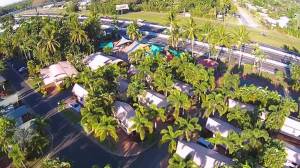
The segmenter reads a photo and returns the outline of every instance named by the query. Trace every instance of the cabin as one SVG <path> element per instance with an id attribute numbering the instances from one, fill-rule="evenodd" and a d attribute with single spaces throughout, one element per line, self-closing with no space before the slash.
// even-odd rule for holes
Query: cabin
<path id="1" fill-rule="evenodd" d="M 190 96 L 193 96 L 194 95 L 193 88 L 192 86 L 181 81 L 175 81 L 174 85 L 173 86 L 174 88 Z"/>
<path id="2" fill-rule="evenodd" d="M 78 73 L 74 66 L 72 66 L 69 62 L 65 61 L 61 61 L 56 64 L 51 65 L 48 67 L 44 68 L 40 70 L 40 74 L 43 81 L 46 86 L 54 84 L 56 85 L 60 85 L 63 81 L 65 78 L 70 77 L 76 76 Z"/>
<path id="3" fill-rule="evenodd" d="M 182 141 L 178 141 L 176 152 L 182 159 L 191 158 L 196 165 L 203 168 L 213 168 L 222 166 L 226 165 L 230 165 L 234 163 L 233 162 L 232 159 L 220 154 L 214 150 L 208 149 L 200 145 L 195 143 Z"/>
<path id="4" fill-rule="evenodd" d="M 115 101 L 117 102 L 114 102 L 113 111 L 113 113 L 115 117 L 118 121 L 119 124 L 124 131 L 128 134 L 130 134 L 132 131 L 130 129 L 133 125 L 134 124 L 132 120 L 135 116 L 135 110 L 128 104 L 124 102 L 119 101 Z"/>
<path id="5" fill-rule="evenodd" d="M 139 95 L 138 98 L 139 102 L 148 106 L 150 106 L 152 104 L 156 105 L 159 108 L 166 108 L 168 105 L 167 98 L 165 96 L 158 93 L 154 91 L 150 90 L 145 90 L 143 94 Z"/>

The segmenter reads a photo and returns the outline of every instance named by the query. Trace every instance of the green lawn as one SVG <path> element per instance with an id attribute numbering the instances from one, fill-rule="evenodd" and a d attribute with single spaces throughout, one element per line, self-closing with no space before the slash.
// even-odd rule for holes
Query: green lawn
<path id="1" fill-rule="evenodd" d="M 64 115 L 65 119 L 66 118 L 74 124 L 78 124 L 80 122 L 81 118 L 79 113 L 69 108 L 68 108 L 64 110 L 60 112 L 60 113 Z"/>

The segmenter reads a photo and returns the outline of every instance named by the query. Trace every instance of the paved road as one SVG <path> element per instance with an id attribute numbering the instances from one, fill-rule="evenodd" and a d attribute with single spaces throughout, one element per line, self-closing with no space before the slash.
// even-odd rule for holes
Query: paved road
<path id="1" fill-rule="evenodd" d="M 167 150 L 165 145 L 161 148 L 155 146 L 138 157 L 132 157 L 128 158 L 118 157 L 104 151 L 95 143 L 87 137 L 77 128 L 72 125 L 62 116 L 56 113 L 57 102 L 70 96 L 71 95 L 70 91 L 66 91 L 54 97 L 48 98 L 44 98 L 38 93 L 32 90 L 15 71 L 9 68 L 5 76 L 8 81 L 12 84 L 18 93 L 23 99 L 24 103 L 33 109 L 38 115 L 49 117 L 49 126 L 53 136 L 53 149 L 50 154 L 67 160 L 71 160 L 74 168 L 90 168 L 92 165 L 97 164 L 101 167 L 108 163 L 112 165 L 113 168 L 122 167 L 128 167 L 137 168 L 141 167 L 146 168 L 152 168 L 159 167 L 159 163 L 167 154 Z"/>

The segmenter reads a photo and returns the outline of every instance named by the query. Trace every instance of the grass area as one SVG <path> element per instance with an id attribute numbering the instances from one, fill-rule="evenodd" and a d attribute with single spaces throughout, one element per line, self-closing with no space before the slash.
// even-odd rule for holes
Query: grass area
<path id="1" fill-rule="evenodd" d="M 36 90 L 38 89 L 38 86 L 36 81 L 31 78 L 28 78 L 25 82 L 32 88 Z"/>
<path id="2" fill-rule="evenodd" d="M 263 26 L 256 29 L 248 28 L 250 35 L 251 41 L 271 45 L 271 46 L 283 48 L 284 44 L 290 47 L 294 47 L 300 51 L 300 39 L 288 35 L 277 31 L 278 30 L 270 30 Z M 160 12 L 133 12 L 125 14 L 119 16 L 120 19 L 127 19 L 131 20 L 142 19 L 149 22 L 156 23 L 163 25 L 167 25 L 168 23 L 167 19 L 168 13 Z M 232 17 L 227 17 L 224 22 L 210 19 L 206 18 L 202 18 L 194 17 L 196 24 L 200 24 L 204 22 L 208 22 L 209 21 L 218 24 L 223 24 L 230 30 L 237 28 L 240 24 L 236 18 Z M 64 14 L 64 9 L 55 8 L 47 9 L 39 8 L 39 13 L 42 14 L 46 12 L 52 14 L 50 13 L 57 14 Z M 187 18 L 180 15 L 178 15 L 178 21 L 180 25 L 187 24 Z M 37 12 L 34 10 L 29 10 L 21 13 L 22 14 L 34 14 Z M 80 15 L 87 15 L 88 11 L 84 10 L 79 12 Z"/>
<path id="3" fill-rule="evenodd" d="M 63 111 L 59 112 L 64 115 L 65 119 L 66 118 L 74 124 L 78 124 L 79 123 L 81 119 L 80 114 L 77 114 L 79 113 L 69 108 L 66 108 L 68 109 L 64 109 Z"/>

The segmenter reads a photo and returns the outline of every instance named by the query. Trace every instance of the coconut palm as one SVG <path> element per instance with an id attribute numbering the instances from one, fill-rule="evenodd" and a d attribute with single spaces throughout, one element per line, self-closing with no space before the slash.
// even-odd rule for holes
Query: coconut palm
<path id="1" fill-rule="evenodd" d="M 133 124 L 131 128 L 130 129 L 131 131 L 135 131 L 135 132 L 139 133 L 140 139 L 143 141 L 145 138 L 147 130 L 150 134 L 153 132 L 153 123 L 140 112 L 142 111 L 136 111 L 136 115 L 132 120 Z"/>
<path id="2" fill-rule="evenodd" d="M 252 50 L 252 54 L 255 56 L 255 60 L 254 65 L 257 65 L 258 66 L 259 74 L 261 73 L 262 63 L 266 58 L 266 56 L 264 52 L 260 49 L 258 44 L 257 43 L 254 47 L 253 52 Z"/>
<path id="3" fill-rule="evenodd" d="M 187 110 L 189 110 L 191 106 L 191 101 L 190 101 L 188 96 L 184 93 L 183 93 L 178 90 L 173 90 L 169 96 L 168 97 L 168 102 L 173 106 L 175 110 L 174 109 L 174 114 L 173 114 L 176 119 L 178 118 L 180 113 L 180 109 L 182 109 L 182 111 Z"/>
<path id="4" fill-rule="evenodd" d="M 109 116 L 104 115 L 100 117 L 100 120 L 95 129 L 95 133 L 94 131 L 96 137 L 99 137 L 100 141 L 103 141 L 108 138 L 106 137 L 110 137 L 115 141 L 119 140 L 118 139 L 118 134 L 116 128 L 118 124 L 117 123 L 116 119 L 110 116 Z"/>
<path id="5" fill-rule="evenodd" d="M 8 156 L 12 161 L 13 166 L 17 168 L 25 167 L 26 168 L 25 163 L 24 165 L 25 158 L 24 154 L 18 144 L 13 144 L 15 145 L 12 145 L 10 152 L 9 151 Z"/>
<path id="6" fill-rule="evenodd" d="M 220 93 L 213 92 L 203 98 L 202 104 L 202 108 L 206 109 L 203 115 L 203 117 L 209 118 L 208 117 L 212 114 L 213 114 L 217 111 L 221 115 L 225 114 L 227 112 L 228 108 L 226 101 L 224 97 L 225 96 Z"/>
<path id="7" fill-rule="evenodd" d="M 199 30 L 197 26 L 192 17 L 191 16 L 188 22 L 188 24 L 184 25 L 183 28 L 183 32 L 182 34 L 184 38 L 189 40 L 191 42 L 192 50 L 192 56 L 193 58 L 194 48 L 194 43 Z"/>
<path id="8" fill-rule="evenodd" d="M 197 131 L 201 131 L 201 127 L 199 123 L 198 122 L 198 118 L 195 117 L 190 119 L 187 119 L 179 117 L 176 121 L 176 125 L 178 125 L 178 129 L 183 131 L 184 136 L 187 141 L 189 141 L 193 138 L 195 138 L 195 135 L 199 132 Z"/>
<path id="9" fill-rule="evenodd" d="M 167 142 L 169 142 L 168 148 L 168 152 L 171 153 L 173 153 L 176 149 L 177 143 L 177 139 L 183 135 L 183 131 L 181 130 L 174 130 L 172 126 L 168 126 L 167 129 L 165 129 L 161 130 L 162 139 L 161 137 L 160 143 L 163 144 Z"/>
<path id="10" fill-rule="evenodd" d="M 173 83 L 172 75 L 171 75 L 164 69 L 160 67 L 153 73 L 153 83 L 157 90 L 158 91 L 163 91 L 165 96 L 166 96 L 169 94 L 167 93 L 173 90 L 174 81 Z"/>
<path id="11" fill-rule="evenodd" d="M 220 50 L 219 54 L 216 55 L 216 59 L 218 59 L 218 57 L 223 50 L 224 45 L 225 46 L 229 46 L 230 41 L 231 37 L 230 33 L 226 31 L 224 26 L 219 27 L 217 30 L 216 28 L 215 37 L 216 41 L 218 46 L 221 46 L 221 50 Z"/>
<path id="12" fill-rule="evenodd" d="M 129 25 L 128 24 L 127 30 L 127 34 L 131 40 L 136 41 L 136 40 L 140 40 L 142 37 L 142 35 L 139 30 L 139 27 L 136 21 L 134 21 L 134 22 Z"/>
<path id="13" fill-rule="evenodd" d="M 58 49 L 61 46 L 58 40 L 58 38 L 56 28 L 53 24 L 47 23 L 42 29 L 40 33 L 41 38 L 37 45 L 39 49 L 40 48 L 44 50 L 43 51 L 48 53 L 49 54 L 54 54 Z"/>
<path id="14" fill-rule="evenodd" d="M 179 26 L 175 23 L 172 26 L 172 27 L 170 30 L 169 40 L 168 38 L 169 43 L 173 48 L 177 49 L 179 44 L 180 37 L 181 35 Z"/>
<path id="15" fill-rule="evenodd" d="M 237 43 L 236 45 L 239 50 L 240 50 L 239 62 L 238 64 L 240 68 L 242 59 L 243 56 L 242 49 L 247 42 L 248 44 L 249 40 L 250 42 L 249 33 L 243 25 L 241 28 L 240 26 L 238 30 L 237 28 L 237 30 L 233 32 L 233 37 Z"/>

